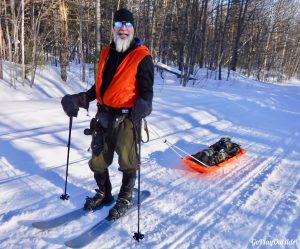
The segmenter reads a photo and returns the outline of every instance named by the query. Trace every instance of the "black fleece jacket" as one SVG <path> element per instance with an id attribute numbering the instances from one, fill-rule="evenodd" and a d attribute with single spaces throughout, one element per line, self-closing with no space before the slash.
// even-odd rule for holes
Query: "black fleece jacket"
<path id="1" fill-rule="evenodd" d="M 138 83 L 139 93 L 139 97 L 146 101 L 152 107 L 153 92 L 154 70 L 153 60 L 151 56 L 147 56 L 139 63 L 136 78 Z M 120 53 L 115 50 L 115 45 L 113 42 L 110 44 L 110 48 L 109 56 L 104 69 L 103 76 L 103 82 L 100 91 L 102 98 L 112 79 L 119 65 L 129 52 L 136 48 L 143 43 L 137 38 L 135 38 L 128 49 L 124 53 Z M 94 84 L 86 93 L 87 101 L 90 102 L 96 99 L 96 93 L 95 89 L 96 85 Z"/>

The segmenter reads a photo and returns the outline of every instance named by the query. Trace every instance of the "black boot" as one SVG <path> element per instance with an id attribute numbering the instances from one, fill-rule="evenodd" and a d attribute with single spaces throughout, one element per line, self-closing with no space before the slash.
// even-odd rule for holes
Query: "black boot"
<path id="1" fill-rule="evenodd" d="M 115 220 L 119 218 L 125 214 L 131 206 L 133 188 L 135 184 L 136 176 L 136 172 L 132 172 L 134 173 L 123 173 L 122 185 L 115 205 L 109 212 L 109 217 L 111 220 Z"/>
<path id="2" fill-rule="evenodd" d="M 106 173 L 105 178 L 106 176 L 105 183 L 105 191 L 104 189 L 105 196 L 103 202 L 104 203 L 111 203 L 113 201 L 113 197 L 111 193 L 112 189 L 112 186 L 110 181 L 109 172 L 107 168 L 105 172 Z"/>
<path id="3" fill-rule="evenodd" d="M 109 176 L 108 170 L 104 171 L 106 172 L 94 174 L 94 177 L 96 181 L 99 188 L 100 189 L 95 189 L 96 193 L 95 196 L 91 197 L 87 197 L 84 205 L 84 209 L 88 211 L 91 211 L 104 204 L 107 204 L 112 202 L 113 198 L 111 194 L 111 189 L 112 189 L 110 181 Z"/>

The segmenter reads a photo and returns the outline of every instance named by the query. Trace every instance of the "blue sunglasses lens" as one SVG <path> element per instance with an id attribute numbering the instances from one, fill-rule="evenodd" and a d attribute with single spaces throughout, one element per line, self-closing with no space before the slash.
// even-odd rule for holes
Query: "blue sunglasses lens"
<path id="1" fill-rule="evenodd" d="M 132 28 L 133 26 L 134 25 L 130 22 L 126 22 L 125 26 L 128 28 Z"/>
<path id="2" fill-rule="evenodd" d="M 130 22 L 123 22 L 117 21 L 115 22 L 114 23 L 114 27 L 117 28 L 121 28 L 124 24 L 126 28 L 132 28 L 133 26 L 134 25 Z"/>
<path id="3" fill-rule="evenodd" d="M 123 27 L 122 26 L 122 22 L 114 22 L 114 27 L 119 28 Z"/>

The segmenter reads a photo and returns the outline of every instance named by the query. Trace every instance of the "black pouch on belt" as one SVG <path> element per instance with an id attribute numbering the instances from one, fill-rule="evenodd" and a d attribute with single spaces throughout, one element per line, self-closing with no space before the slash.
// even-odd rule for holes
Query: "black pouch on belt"
<path id="1" fill-rule="evenodd" d="M 85 129 L 84 132 L 85 135 L 92 135 L 92 139 L 91 143 L 90 148 L 92 152 L 95 156 L 99 156 L 102 151 L 103 151 L 104 147 L 104 143 L 105 135 L 104 130 L 101 126 L 99 122 L 96 118 L 92 118 L 90 122 L 90 127 L 89 129 Z"/>

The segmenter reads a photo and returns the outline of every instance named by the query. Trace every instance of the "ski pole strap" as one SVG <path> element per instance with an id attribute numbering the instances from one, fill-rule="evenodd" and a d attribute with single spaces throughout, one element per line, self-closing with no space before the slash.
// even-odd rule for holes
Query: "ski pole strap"
<path id="1" fill-rule="evenodd" d="M 142 133 L 141 136 L 141 140 L 144 144 L 145 143 L 149 142 L 149 132 L 147 122 L 145 118 L 143 119 L 144 127 L 144 131 L 145 131 L 147 136 L 147 140 L 144 141 L 142 137 Z"/>
<path id="2" fill-rule="evenodd" d="M 133 134 L 135 143 L 136 157 L 137 155 L 138 170 L 139 170 L 141 162 L 141 155 L 140 157 L 141 149 L 141 130 L 142 120 L 140 120 L 139 124 L 134 124 L 133 126 L 134 130 Z"/>
<path id="3" fill-rule="evenodd" d="M 142 143 L 146 143 L 149 142 L 149 132 L 146 119 L 141 119 L 139 123 L 138 124 L 134 124 L 135 136 L 136 143 L 139 143 L 141 141 Z M 143 140 L 142 133 L 142 126 L 144 126 L 144 130 L 147 136 L 147 139 L 145 140 Z"/>

